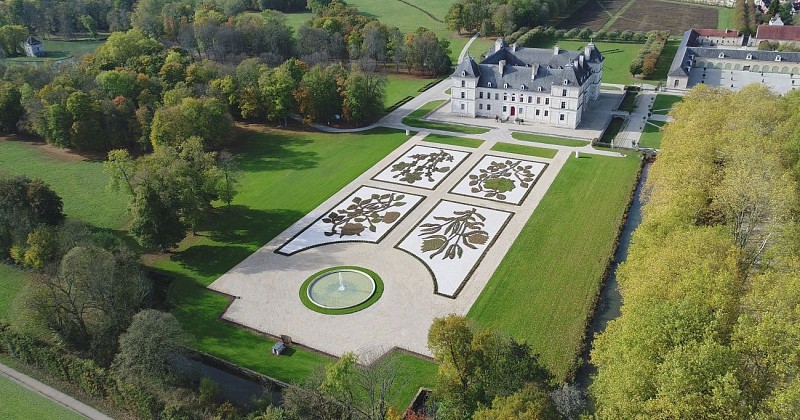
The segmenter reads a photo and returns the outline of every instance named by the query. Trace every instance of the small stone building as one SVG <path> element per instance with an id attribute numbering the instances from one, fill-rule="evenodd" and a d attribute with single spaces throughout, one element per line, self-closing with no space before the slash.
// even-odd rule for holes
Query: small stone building
<path id="1" fill-rule="evenodd" d="M 32 36 L 29 36 L 23 45 L 25 52 L 28 57 L 42 57 L 46 55 L 46 53 L 42 42 Z"/>

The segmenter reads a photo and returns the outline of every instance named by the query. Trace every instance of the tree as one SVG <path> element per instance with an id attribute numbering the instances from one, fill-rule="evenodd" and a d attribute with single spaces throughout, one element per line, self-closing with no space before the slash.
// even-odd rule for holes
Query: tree
<path id="1" fill-rule="evenodd" d="M 295 59 L 289 59 L 271 72 L 265 72 L 260 77 L 258 83 L 261 88 L 264 100 L 269 104 L 267 112 L 267 118 L 271 120 L 282 120 L 286 126 L 288 114 L 298 107 L 294 94 L 307 70 L 305 63 Z"/>
<path id="2" fill-rule="evenodd" d="M 141 271 L 137 256 L 126 249 L 118 249 L 115 254 L 90 244 L 89 246 L 75 246 L 64 255 L 55 274 L 43 274 L 34 285 L 34 291 L 30 296 L 27 304 L 49 330 L 56 334 L 67 347 L 89 355 L 101 364 L 108 365 L 116 352 L 118 337 L 127 327 L 133 314 L 140 308 L 150 291 L 150 283 Z"/>
<path id="3" fill-rule="evenodd" d="M 15 56 L 24 53 L 22 50 L 22 45 L 28 36 L 28 31 L 24 26 L 18 25 L 5 25 L 0 27 L 0 49 L 4 52 L 6 56 Z"/>
<path id="4" fill-rule="evenodd" d="M 93 17 L 89 15 L 82 15 L 79 19 L 81 23 L 87 31 L 89 31 L 94 39 L 97 40 L 97 36 L 98 32 L 97 23 Z"/>
<path id="5" fill-rule="evenodd" d="M 30 233 L 39 226 L 57 226 L 64 222 L 63 205 L 61 198 L 47 185 L 39 179 L 33 180 L 26 177 L 16 177 L 14 178 L 0 178 L 0 251 L 6 252 L 12 245 L 23 245 L 27 240 Z"/>
<path id="6" fill-rule="evenodd" d="M 0 133 L 13 133 L 17 132 L 18 124 L 24 113 L 21 101 L 22 96 L 20 92 L 12 83 L 4 82 L 0 82 Z"/>
<path id="7" fill-rule="evenodd" d="M 491 408 L 487 407 L 482 408 L 476 411 L 473 420 L 479 420 L 508 419 L 523 419 L 528 420 L 551 419 L 556 419 L 560 418 L 548 396 L 547 392 L 541 387 L 531 384 L 527 384 L 523 389 L 511 395 L 502 397 L 498 396 L 492 401 Z"/>
<path id="8" fill-rule="evenodd" d="M 179 206 L 175 199 L 165 194 L 161 194 L 158 185 L 153 186 L 154 182 L 144 182 L 136 188 L 132 201 L 131 208 L 133 219 L 130 231 L 139 244 L 148 248 L 156 247 L 163 251 L 169 248 L 174 247 L 186 236 L 186 226 L 180 217 Z"/>
<path id="9" fill-rule="evenodd" d="M 202 139 L 204 147 L 211 149 L 218 149 L 229 138 L 232 119 L 224 104 L 215 98 L 184 98 L 179 105 L 157 109 L 150 127 L 150 139 L 154 149 L 164 146 L 178 146 L 187 139 L 194 136 Z"/>
<path id="10" fill-rule="evenodd" d="M 328 121 L 341 114 L 342 104 L 342 97 L 338 89 L 338 82 L 344 75 L 344 69 L 340 66 L 331 66 L 327 68 L 316 66 L 304 74 L 295 94 L 299 109 L 305 123 Z"/>
<path id="11" fill-rule="evenodd" d="M 343 112 L 346 120 L 353 122 L 359 125 L 365 121 L 371 121 L 381 114 L 385 100 L 385 89 L 387 82 L 386 77 L 375 75 L 365 74 L 357 70 L 350 72 L 345 81 L 342 89 L 343 103 Z"/>
<path id="12" fill-rule="evenodd" d="M 220 185 L 217 189 L 219 192 L 219 198 L 229 206 L 237 193 L 237 189 L 239 182 L 240 173 L 238 169 L 238 163 L 236 157 L 227 151 L 223 151 L 218 154 L 217 165 L 222 175 L 219 177 Z"/>
<path id="13" fill-rule="evenodd" d="M 129 381 L 147 386 L 158 388 L 173 381 L 179 377 L 178 367 L 190 341 L 190 336 L 184 332 L 180 324 L 172 314 L 150 309 L 146 309 L 136 314 L 133 318 L 131 324 L 119 340 L 119 350 L 114 363 L 114 369 Z"/>

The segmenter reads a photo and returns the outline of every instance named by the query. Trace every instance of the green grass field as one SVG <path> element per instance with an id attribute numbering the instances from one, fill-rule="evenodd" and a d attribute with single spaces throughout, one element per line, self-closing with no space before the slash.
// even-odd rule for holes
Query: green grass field
<path id="1" fill-rule="evenodd" d="M 350 0 L 346 4 L 358 7 L 359 11 L 365 15 L 375 17 L 386 23 L 397 27 L 404 33 L 411 33 L 421 26 L 434 31 L 439 36 L 449 36 L 450 32 L 446 28 L 444 22 L 444 14 L 436 16 L 442 6 L 438 3 L 448 3 L 444 10 L 445 14 L 450 0 L 434 0 L 425 2 L 420 0 L 413 0 L 407 1 L 427 11 L 437 17 L 441 22 L 435 20 L 422 11 L 398 0 L 375 1 L 371 0 Z"/>
<path id="2" fill-rule="evenodd" d="M 307 12 L 293 13 L 285 13 L 286 20 L 288 25 L 296 31 L 305 23 L 309 20 L 314 16 L 312 12 L 308 11 Z"/>
<path id="3" fill-rule="evenodd" d="M 656 121 L 648 120 L 645 125 L 639 142 L 639 147 L 650 148 L 660 148 L 661 141 L 663 137 L 663 133 L 659 130 L 666 124 L 660 121 Z"/>
<path id="4" fill-rule="evenodd" d="M 657 62 L 656 70 L 652 77 L 648 80 L 666 81 L 668 75 L 669 69 L 680 44 L 680 40 L 671 40 L 666 43 Z"/>
<path id="5" fill-rule="evenodd" d="M 557 154 L 557 150 L 532 146 L 527 146 L 508 143 L 498 142 L 490 150 L 525 155 L 545 158 L 550 159 L 554 158 Z"/>
<path id="6" fill-rule="evenodd" d="M 435 78 L 423 78 L 401 73 L 389 73 L 387 76 L 386 96 L 384 106 L 388 107 L 409 96 L 415 97 L 420 94 L 419 89 L 436 80 Z"/>
<path id="7" fill-rule="evenodd" d="M 486 53 L 488 50 L 494 46 L 495 38 L 485 38 L 478 38 L 469 46 L 468 53 L 472 56 L 479 62 L 483 59 L 482 55 Z"/>
<path id="8" fill-rule="evenodd" d="M 574 139 L 568 139 L 521 132 L 512 132 L 512 137 L 517 140 L 526 141 L 573 147 L 582 147 L 588 145 L 589 141 Z"/>
<path id="9" fill-rule="evenodd" d="M 435 134 L 430 134 L 423 139 L 423 140 L 427 142 L 438 143 L 443 144 L 460 146 L 472 148 L 476 148 L 483 144 L 483 140 L 468 138 L 451 136 Z"/>
<path id="10" fill-rule="evenodd" d="M 682 101 L 683 97 L 682 96 L 662 94 L 658 94 L 655 99 L 652 106 L 652 113 L 655 114 L 666 115 L 673 108 L 675 104 Z"/>
<path id="11" fill-rule="evenodd" d="M 72 411 L 45 397 L 33 392 L 3 376 L 0 376 L 0 418 L 10 420 L 21 419 L 64 419 L 68 420 L 75 419 L 83 419 L 84 417 Z"/>
<path id="12" fill-rule="evenodd" d="M 614 253 L 613 247 L 623 214 L 633 187 L 639 163 L 638 155 L 633 154 L 625 158 L 618 158 L 584 154 L 579 158 L 570 157 L 470 311 L 468 316 L 482 326 L 495 327 L 529 343 L 558 381 L 565 380 L 575 364 L 584 335 L 587 320 L 609 257 Z"/>
<path id="13" fill-rule="evenodd" d="M 718 7 L 718 24 L 717 29 L 735 29 L 734 16 L 734 8 Z"/>
<path id="14" fill-rule="evenodd" d="M 402 123 L 413 127 L 470 134 L 483 134 L 489 131 L 489 129 L 463 125 L 458 125 L 446 123 L 427 121 L 421 119 L 444 102 L 444 100 L 436 100 L 428 103 L 403 118 Z"/>
<path id="15" fill-rule="evenodd" d="M 128 219 L 127 210 L 127 197 L 124 193 L 110 192 L 107 188 L 108 177 L 102 169 L 102 161 L 77 160 L 74 156 L 67 157 L 65 152 L 50 153 L 51 148 L 43 143 L 30 143 L 0 138 L 0 175 L 25 175 L 31 178 L 40 178 L 50 185 L 62 198 L 64 205 L 64 212 L 70 218 L 78 219 L 103 229 L 120 230 Z"/>
<path id="16" fill-rule="evenodd" d="M 218 317 L 226 308 L 228 298 L 204 288 L 324 201 L 409 138 L 401 130 L 377 129 L 362 133 L 338 134 L 279 130 L 263 132 L 246 131 L 236 151 L 241 158 L 240 165 L 243 172 L 240 191 L 230 208 L 220 208 L 196 237 L 188 239 L 169 257 L 153 262 L 153 267 L 176 277 L 169 294 L 178 307 L 173 312 L 195 339 L 195 348 L 284 381 L 295 382 L 303 379 L 330 359 L 319 354 L 298 349 L 282 358 L 267 357 L 273 341 L 247 330 L 219 321 Z M 406 373 L 415 379 L 408 385 L 415 389 L 432 379 L 417 375 Z M 399 401 L 401 407 L 409 401 Z"/>
<path id="17" fill-rule="evenodd" d="M 11 311 L 11 307 L 15 298 L 24 287 L 27 276 L 26 272 L 14 266 L 0 263 L 0 320 L 10 321 Z"/>

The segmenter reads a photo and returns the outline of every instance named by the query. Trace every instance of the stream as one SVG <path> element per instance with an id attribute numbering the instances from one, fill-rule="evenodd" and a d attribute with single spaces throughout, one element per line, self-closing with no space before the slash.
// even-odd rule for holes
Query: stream
<path id="1" fill-rule="evenodd" d="M 597 308 L 591 326 L 590 334 L 587 340 L 589 341 L 583 356 L 584 363 L 578 370 L 576 377 L 576 383 L 581 390 L 585 392 L 592 381 L 592 377 L 597 371 L 596 367 L 589 363 L 591 345 L 595 335 L 604 331 L 608 323 L 620 315 L 622 302 L 618 287 L 616 272 L 620 264 L 626 260 L 633 233 L 642 221 L 641 209 L 642 205 L 641 196 L 642 188 L 647 178 L 652 162 L 645 162 L 642 168 L 641 176 L 635 190 L 633 199 L 620 237 L 618 246 L 615 252 L 610 274 L 601 292 Z"/>

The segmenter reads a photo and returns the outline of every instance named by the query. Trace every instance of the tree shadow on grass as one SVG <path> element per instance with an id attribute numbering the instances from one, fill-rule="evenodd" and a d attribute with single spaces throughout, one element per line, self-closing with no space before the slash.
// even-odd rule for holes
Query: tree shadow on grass
<path id="1" fill-rule="evenodd" d="M 248 132 L 240 134 L 245 140 L 239 145 L 233 145 L 232 150 L 240 156 L 239 166 L 242 171 L 249 172 L 274 171 L 289 169 L 302 170 L 316 167 L 319 160 L 318 153 L 311 151 L 303 151 L 303 147 L 314 141 L 300 136 L 290 136 L 278 131 L 269 132 Z"/>
<path id="2" fill-rule="evenodd" d="M 187 269 L 203 277 L 215 279 L 223 274 L 240 262 L 253 253 L 252 247 L 220 244 L 218 245 L 203 245 L 194 245 L 184 250 L 172 255 L 172 260 L 177 262 Z"/>

